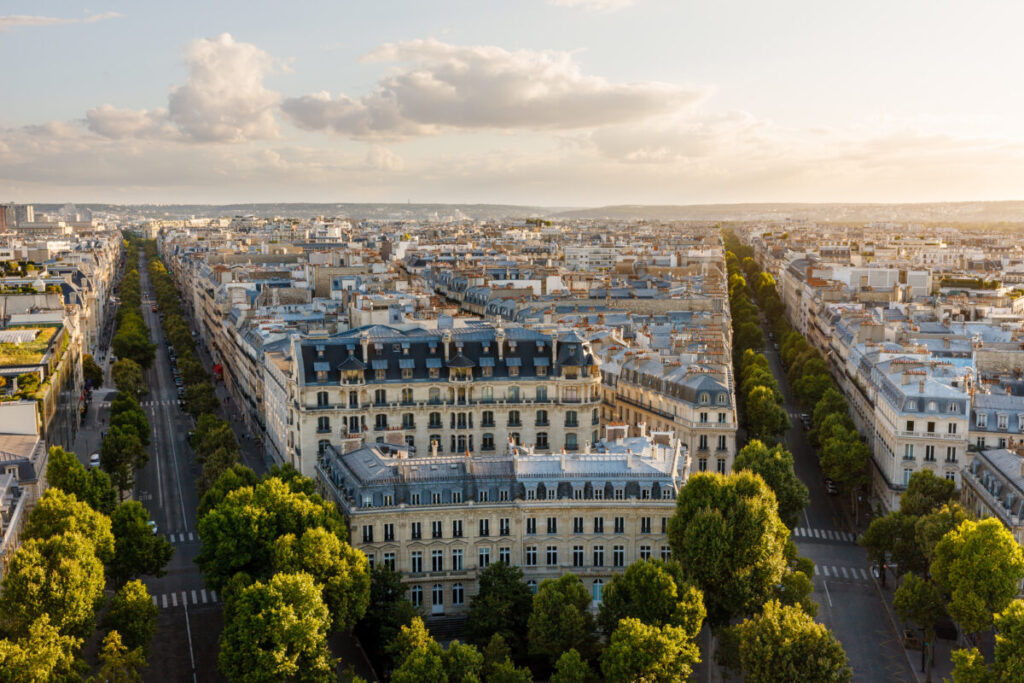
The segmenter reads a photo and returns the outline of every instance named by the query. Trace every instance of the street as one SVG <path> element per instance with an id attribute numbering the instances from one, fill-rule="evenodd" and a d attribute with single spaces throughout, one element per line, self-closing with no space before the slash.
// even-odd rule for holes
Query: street
<path id="1" fill-rule="evenodd" d="M 789 389 L 779 354 L 769 340 L 764 351 L 784 397 L 784 407 L 790 417 L 791 427 L 785 435 L 784 445 L 793 455 L 796 474 L 809 489 L 810 501 L 803 514 L 803 523 L 793 530 L 793 539 L 802 555 L 815 562 L 813 599 L 819 604 L 818 621 L 828 627 L 842 643 L 851 664 L 855 681 L 916 681 L 917 677 L 900 642 L 895 622 L 889 613 L 873 574 L 865 550 L 855 543 L 856 534 L 845 525 L 838 498 L 825 493 L 823 474 L 799 417 L 801 409 Z"/>

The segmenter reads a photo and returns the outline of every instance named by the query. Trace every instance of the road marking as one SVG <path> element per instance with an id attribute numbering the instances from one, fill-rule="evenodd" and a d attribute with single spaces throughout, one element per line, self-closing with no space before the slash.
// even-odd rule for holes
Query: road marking
<path id="1" fill-rule="evenodd" d="M 198 604 L 197 593 L 195 589 L 191 590 L 192 603 L 194 604 Z"/>
<path id="2" fill-rule="evenodd" d="M 823 586 L 825 590 L 829 605 L 831 607 L 833 606 L 830 595 L 830 593 L 827 586 L 827 582 L 823 580 Z"/>
<path id="3" fill-rule="evenodd" d="M 202 599 L 202 604 L 207 604 L 208 600 L 207 592 L 205 588 L 200 590 L 200 595 Z"/>
<path id="4" fill-rule="evenodd" d="M 161 599 L 162 597 L 162 604 L 163 608 L 167 608 L 167 594 L 162 594 Z"/>
<path id="5" fill-rule="evenodd" d="M 842 567 L 840 568 L 843 575 L 843 578 L 850 578 L 849 575 L 848 575 L 845 567 Z"/>
<path id="6" fill-rule="evenodd" d="M 194 540 L 193 534 L 194 533 L 190 532 L 188 534 L 188 541 L 191 542 Z"/>
<path id="7" fill-rule="evenodd" d="M 819 530 L 815 529 L 813 529 L 812 532 L 815 538 L 821 538 Z"/>
<path id="8" fill-rule="evenodd" d="M 813 569 L 813 573 L 815 576 L 819 575 L 819 568 L 817 564 L 815 564 Z"/>
<path id="9" fill-rule="evenodd" d="M 152 596 L 153 605 L 159 607 L 158 599 L 157 596 Z"/>
<path id="10" fill-rule="evenodd" d="M 216 591 L 212 590 L 211 589 L 211 594 L 212 602 L 217 602 L 218 598 L 217 597 Z"/>
<path id="11" fill-rule="evenodd" d="M 171 599 L 172 605 L 173 607 L 177 607 L 177 594 L 175 593 L 171 593 Z"/>
<path id="12" fill-rule="evenodd" d="M 862 568 L 860 568 L 859 571 L 863 579 L 864 580 L 868 580 L 868 575 L 866 571 Z"/>
<path id="13" fill-rule="evenodd" d="M 823 565 L 822 568 L 822 572 L 826 577 L 830 576 L 828 569 L 828 567 Z"/>

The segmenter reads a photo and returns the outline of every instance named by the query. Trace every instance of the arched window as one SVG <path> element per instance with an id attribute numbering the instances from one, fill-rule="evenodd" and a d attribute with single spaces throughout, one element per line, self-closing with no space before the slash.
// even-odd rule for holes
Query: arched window
<path id="1" fill-rule="evenodd" d="M 432 613 L 443 613 L 444 597 L 444 590 L 442 584 L 434 584 L 432 588 Z"/>
<path id="2" fill-rule="evenodd" d="M 574 451 L 578 448 L 577 435 L 574 433 L 567 433 L 565 437 L 565 446 L 566 450 Z"/>
<path id="3" fill-rule="evenodd" d="M 701 405 L 705 405 L 709 404 L 710 400 L 710 395 L 706 392 L 701 392 L 699 395 L 699 402 Z"/>
<path id="4" fill-rule="evenodd" d="M 603 582 L 600 578 L 593 581 L 592 591 L 592 595 L 594 603 L 601 603 L 603 595 Z"/>
<path id="5" fill-rule="evenodd" d="M 537 592 L 537 582 L 531 579 L 526 582 L 526 584 L 529 589 L 531 593 L 536 594 Z"/>
<path id="6" fill-rule="evenodd" d="M 321 433 L 325 433 L 330 432 L 330 421 L 329 417 L 323 416 L 318 418 L 317 425 L 317 431 Z"/>
<path id="7" fill-rule="evenodd" d="M 402 424 L 403 428 L 408 429 L 414 428 L 415 424 L 414 413 L 405 413 L 402 417 Z"/>
<path id="8" fill-rule="evenodd" d="M 385 389 L 377 389 L 374 393 L 374 400 L 375 404 L 380 405 L 387 403 L 387 393 Z"/>
<path id="9" fill-rule="evenodd" d="M 429 401 L 435 403 L 440 402 L 440 388 L 431 388 L 429 391 Z"/>
<path id="10" fill-rule="evenodd" d="M 520 391 L 518 386 L 509 386 L 507 390 L 507 399 L 511 401 L 518 401 L 520 397 Z"/>
<path id="11" fill-rule="evenodd" d="M 410 600 L 413 606 L 418 608 L 422 606 L 423 598 L 423 590 L 421 586 L 414 586 L 411 590 L 411 595 Z"/>
<path id="12" fill-rule="evenodd" d="M 438 412 L 431 412 L 429 415 L 429 428 L 441 428 L 442 424 L 441 419 L 441 414 Z"/>
<path id="13" fill-rule="evenodd" d="M 484 433 L 482 437 L 482 441 L 481 446 L 482 450 L 487 451 L 493 451 L 495 447 L 494 441 L 494 437 L 493 433 Z"/>
<path id="14" fill-rule="evenodd" d="M 536 446 L 538 449 L 547 450 L 549 447 L 548 435 L 547 432 L 538 432 L 536 436 Z"/>
<path id="15" fill-rule="evenodd" d="M 565 413 L 565 427 L 574 427 L 578 426 L 578 416 L 576 411 L 570 410 Z"/>
<path id="16" fill-rule="evenodd" d="M 549 424 L 548 419 L 548 412 L 545 410 L 538 410 L 536 413 L 536 417 L 535 422 L 536 426 L 545 426 Z"/>
<path id="17" fill-rule="evenodd" d="M 485 401 L 489 401 L 493 400 L 493 388 L 488 386 L 484 386 L 481 391 L 481 399 Z"/>
<path id="18" fill-rule="evenodd" d="M 521 424 L 520 412 L 517 410 L 509 411 L 508 418 L 508 426 L 520 426 Z"/>
<path id="19" fill-rule="evenodd" d="M 329 402 L 328 397 L 328 392 L 324 391 L 319 391 L 317 394 L 317 407 L 323 407 L 327 406 Z"/>
<path id="20" fill-rule="evenodd" d="M 727 395 L 724 391 L 717 394 L 717 405 L 727 405 Z"/>
<path id="21" fill-rule="evenodd" d="M 401 401 L 404 403 L 413 403 L 413 390 L 410 388 L 403 388 L 401 391 Z"/>
<path id="22" fill-rule="evenodd" d="M 328 447 L 330 444 L 329 440 L 320 440 L 318 443 L 318 454 L 322 455 L 326 452 Z"/>

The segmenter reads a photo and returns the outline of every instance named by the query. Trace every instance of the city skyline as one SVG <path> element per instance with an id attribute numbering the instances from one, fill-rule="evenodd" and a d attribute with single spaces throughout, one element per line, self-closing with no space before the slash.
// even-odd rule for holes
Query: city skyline
<path id="1" fill-rule="evenodd" d="M 1003 81 L 1024 59 L 1011 33 L 1024 17 L 1024 8 L 951 2 L 827 8 L 804 2 L 688 4 L 639 0 L 534 0 L 522 3 L 380 3 L 359 9 L 318 4 L 281 10 L 258 4 L 185 5 L 173 13 L 115 1 L 86 11 L 71 3 L 13 4 L 0 19 L 0 60 L 19 66 L 0 77 L 11 97 L 0 119 L 0 200 L 27 202 L 240 202 L 263 201 L 476 202 L 560 206 L 758 202 L 898 202 L 1017 199 L 1024 166 L 1024 133 L 1014 115 L 1024 104 L 1024 95 Z"/>

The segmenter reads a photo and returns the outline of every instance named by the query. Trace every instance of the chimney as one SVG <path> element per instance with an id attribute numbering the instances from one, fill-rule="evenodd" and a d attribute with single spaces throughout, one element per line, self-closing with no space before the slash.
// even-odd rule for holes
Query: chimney
<path id="1" fill-rule="evenodd" d="M 902 385 L 906 385 L 909 384 L 910 380 L 910 376 L 908 372 L 905 369 L 902 375 Z"/>
<path id="2" fill-rule="evenodd" d="M 919 393 L 924 393 L 924 390 L 925 382 L 923 379 L 919 381 Z"/>

